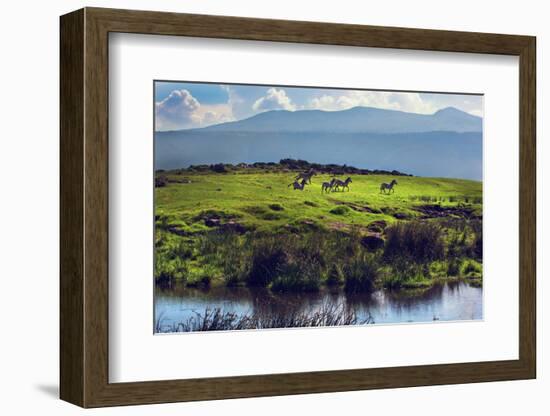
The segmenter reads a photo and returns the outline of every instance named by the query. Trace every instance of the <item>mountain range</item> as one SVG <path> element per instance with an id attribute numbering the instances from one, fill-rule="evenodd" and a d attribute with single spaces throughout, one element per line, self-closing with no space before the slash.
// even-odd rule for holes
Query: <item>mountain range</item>
<path id="1" fill-rule="evenodd" d="M 385 133 L 390 134 L 441 131 L 468 132 L 482 132 L 482 119 L 452 107 L 448 107 L 431 114 L 422 114 L 368 107 L 354 107 L 350 109 L 339 111 L 306 110 L 296 111 L 276 110 L 264 112 L 242 120 L 224 123 L 200 129 L 204 131 L 233 132 L 270 132 L 275 133 L 290 132 L 294 133 L 305 132 L 344 133 Z"/>
<path id="2" fill-rule="evenodd" d="M 432 114 L 421 114 L 367 107 L 355 107 L 347 110 L 337 111 L 305 110 L 295 111 L 276 110 L 264 112 L 242 120 L 224 123 L 198 129 L 159 132 L 155 132 L 155 169 L 174 169 L 198 164 L 271 162 L 290 157 L 320 163 L 346 164 L 360 168 L 373 169 L 397 170 L 419 176 L 453 177 L 480 180 L 482 176 L 482 118 L 467 113 L 452 107 L 445 108 Z"/>

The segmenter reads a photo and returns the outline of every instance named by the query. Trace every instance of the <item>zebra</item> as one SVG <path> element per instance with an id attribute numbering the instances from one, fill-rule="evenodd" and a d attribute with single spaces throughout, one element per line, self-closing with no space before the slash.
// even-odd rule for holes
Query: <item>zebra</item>
<path id="1" fill-rule="evenodd" d="M 313 170 L 309 170 L 311 171 L 299 173 L 295 178 L 296 182 L 297 181 L 301 179 L 306 180 L 307 183 L 311 184 L 311 178 L 317 173 Z"/>
<path id="2" fill-rule="evenodd" d="M 303 178 L 301 182 L 299 182 L 296 180 L 292 183 L 290 183 L 287 187 L 293 186 L 293 189 L 296 190 L 303 190 L 306 184 L 306 180 L 304 179 Z"/>
<path id="3" fill-rule="evenodd" d="M 333 187 L 336 180 L 335 178 L 331 178 L 333 179 L 329 182 L 323 182 L 321 188 L 322 192 L 329 192 Z"/>
<path id="4" fill-rule="evenodd" d="M 395 192 L 394 188 L 393 190 L 394 185 L 396 185 L 398 184 L 396 180 L 394 179 L 389 183 L 391 184 L 383 183 L 380 186 L 380 192 L 382 192 L 386 193 L 386 189 L 388 194 L 391 192 Z"/>
<path id="5" fill-rule="evenodd" d="M 349 183 L 353 182 L 352 181 L 351 177 L 346 177 L 348 178 L 344 181 L 338 180 L 340 179 L 335 179 L 333 186 L 333 190 L 338 190 L 339 187 L 342 187 L 342 191 L 345 188 L 347 188 L 349 192 Z"/>

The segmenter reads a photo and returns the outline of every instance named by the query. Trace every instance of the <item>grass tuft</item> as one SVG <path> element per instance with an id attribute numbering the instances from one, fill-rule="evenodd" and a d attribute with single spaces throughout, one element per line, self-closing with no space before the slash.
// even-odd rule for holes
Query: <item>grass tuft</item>
<path id="1" fill-rule="evenodd" d="M 268 206 L 271 210 L 276 211 L 283 211 L 284 209 L 284 208 L 281 204 L 275 203 L 273 204 L 269 204 Z"/>
<path id="2" fill-rule="evenodd" d="M 346 215 L 350 212 L 350 208 L 346 206 L 342 205 L 332 209 L 329 211 L 331 214 L 338 215 Z"/>
<path id="3" fill-rule="evenodd" d="M 409 261 L 416 263 L 424 263 L 430 261 L 438 260 L 444 258 L 445 249 L 441 229 L 437 224 L 417 221 L 402 222 L 386 228 L 386 241 L 384 253 L 385 258 L 389 260 L 404 258 Z"/>

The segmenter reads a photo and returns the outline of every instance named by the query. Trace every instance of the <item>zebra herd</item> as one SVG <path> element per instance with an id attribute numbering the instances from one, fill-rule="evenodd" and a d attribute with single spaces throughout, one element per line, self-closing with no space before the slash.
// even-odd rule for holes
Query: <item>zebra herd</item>
<path id="1" fill-rule="evenodd" d="M 351 177 L 348 177 L 345 181 L 339 180 L 341 179 L 334 178 L 329 182 L 324 182 L 322 183 L 321 192 L 326 192 L 324 193 L 339 191 L 339 188 L 342 188 L 342 190 L 347 189 L 349 192 L 349 183 L 353 183 Z"/>
<path id="2" fill-rule="evenodd" d="M 336 192 L 341 190 L 344 191 L 345 189 L 350 190 L 349 185 L 352 181 L 351 177 L 348 177 L 343 181 L 337 178 L 332 178 L 331 182 L 323 182 L 321 188 L 322 193 Z M 313 170 L 308 170 L 310 171 L 300 173 L 295 177 L 293 182 L 288 185 L 288 187 L 292 186 L 294 190 L 304 190 L 305 186 L 311 183 L 311 179 L 317 173 Z M 380 193 L 389 194 L 395 192 L 394 186 L 398 184 L 394 178 L 390 183 L 382 183 L 380 186 Z"/>

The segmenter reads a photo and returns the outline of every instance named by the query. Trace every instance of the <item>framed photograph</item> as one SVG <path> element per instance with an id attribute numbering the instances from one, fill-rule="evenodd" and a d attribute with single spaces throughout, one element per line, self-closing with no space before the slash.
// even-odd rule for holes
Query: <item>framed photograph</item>
<path id="1" fill-rule="evenodd" d="M 535 37 L 90 8 L 61 16 L 61 352 L 61 398 L 83 407 L 93 407 L 536 378 L 535 173 Z"/>

